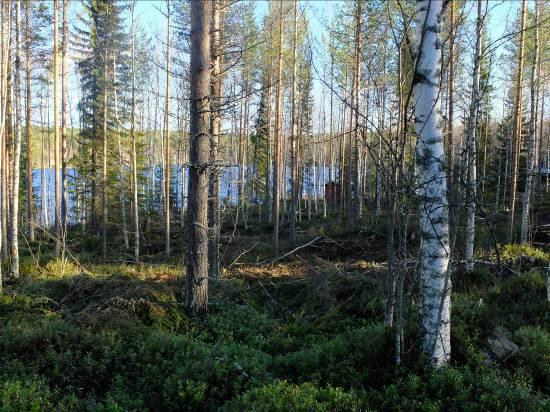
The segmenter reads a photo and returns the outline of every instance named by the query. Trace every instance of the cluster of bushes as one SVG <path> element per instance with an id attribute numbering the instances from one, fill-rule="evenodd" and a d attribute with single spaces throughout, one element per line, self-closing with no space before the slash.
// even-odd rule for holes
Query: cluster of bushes
<path id="1" fill-rule="evenodd" d="M 227 299 L 214 305 L 207 323 L 200 324 L 187 318 L 178 303 L 175 286 L 165 280 L 155 287 L 126 267 L 124 276 L 92 277 L 76 274 L 61 278 L 43 276 L 39 279 L 23 280 L 18 287 L 0 297 L 0 410 L 12 411 L 67 410 L 121 411 L 134 410 L 319 411 L 388 410 L 550 410 L 550 334 L 548 330 L 548 307 L 542 275 L 534 271 L 500 281 L 489 287 L 455 294 L 452 340 L 454 361 L 451 367 L 438 371 L 426 371 L 415 352 L 414 321 L 407 325 L 405 366 L 396 370 L 394 365 L 393 338 L 380 322 L 380 304 L 383 300 L 382 287 L 372 280 L 354 279 L 348 272 L 312 282 L 295 280 L 273 285 L 251 283 L 245 287 L 239 279 L 226 281 Z M 497 325 L 505 327 L 522 350 L 505 363 L 487 357 L 486 338 Z M 330 300 L 330 306 L 323 305 L 322 300 Z"/>

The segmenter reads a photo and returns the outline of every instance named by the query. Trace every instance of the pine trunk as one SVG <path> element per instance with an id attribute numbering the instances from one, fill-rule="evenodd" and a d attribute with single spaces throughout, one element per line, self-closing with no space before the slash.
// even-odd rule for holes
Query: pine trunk
<path id="1" fill-rule="evenodd" d="M 210 24 L 211 17 L 210 6 L 210 0 L 199 0 L 191 3 L 191 58 L 190 67 L 191 85 L 190 107 L 191 119 L 189 181 L 188 194 L 189 198 L 187 222 L 189 226 L 188 233 L 187 285 L 186 306 L 192 316 L 205 317 L 207 313 L 208 295 L 208 190 L 209 183 L 210 107 Z"/>

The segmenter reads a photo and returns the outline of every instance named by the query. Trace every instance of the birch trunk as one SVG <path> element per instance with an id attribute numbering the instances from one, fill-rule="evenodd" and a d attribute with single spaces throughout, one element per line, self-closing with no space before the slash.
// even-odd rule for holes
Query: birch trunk
<path id="1" fill-rule="evenodd" d="M 416 2 L 416 23 L 417 61 L 415 73 L 414 90 L 417 143 L 417 175 L 419 184 L 421 237 L 420 266 L 420 282 L 421 300 L 420 304 L 421 348 L 433 366 L 438 367 L 447 364 L 450 358 L 450 298 L 451 284 L 448 270 L 449 256 L 448 209 L 446 194 L 445 160 L 441 127 L 440 100 L 441 45 L 440 38 L 443 0 L 422 0 Z"/>

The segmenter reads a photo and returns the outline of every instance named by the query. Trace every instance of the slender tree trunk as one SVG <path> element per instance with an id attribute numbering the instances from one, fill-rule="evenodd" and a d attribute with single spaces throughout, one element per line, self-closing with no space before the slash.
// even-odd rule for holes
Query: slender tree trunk
<path id="1" fill-rule="evenodd" d="M 117 133 L 118 159 L 119 163 L 119 179 L 118 184 L 119 188 L 118 192 L 121 215 L 122 232 L 125 251 L 129 249 L 129 242 L 127 225 L 125 192 L 124 171 L 124 158 L 122 148 L 120 124 L 121 123 L 118 114 L 118 102 L 117 77 L 116 56 L 113 54 L 113 81 L 114 85 L 113 87 L 114 103 L 115 125 L 115 129 Z"/>
<path id="2" fill-rule="evenodd" d="M 164 200 L 164 212 L 165 234 L 165 252 L 167 256 L 170 256 L 170 175 L 171 169 L 170 126 L 170 60 L 171 38 L 170 15 L 171 11 L 170 6 L 170 0 L 167 0 L 167 48 L 166 71 L 166 91 L 165 114 L 165 177 L 164 181 L 165 187 L 164 191 L 165 195 Z"/>
<path id="3" fill-rule="evenodd" d="M 475 228 L 475 221 L 477 182 L 477 152 L 476 148 L 477 132 L 477 118 L 480 102 L 480 67 L 482 55 L 481 54 L 481 39 L 483 27 L 482 4 L 482 0 L 478 0 L 476 39 L 476 46 L 474 60 L 474 66 L 472 92 L 468 125 L 467 147 L 468 159 L 468 165 L 467 163 L 469 177 L 467 195 L 467 224 L 466 255 L 466 272 L 472 272 L 474 268 L 474 250 Z"/>
<path id="4" fill-rule="evenodd" d="M 134 229 L 134 258 L 139 262 L 140 248 L 139 210 L 137 164 L 136 139 L 135 126 L 136 98 L 135 94 L 136 90 L 135 61 L 135 21 L 134 16 L 136 0 L 134 0 L 131 5 L 131 69 L 132 77 L 131 104 L 130 125 L 130 129 L 132 149 L 132 193 L 133 201 L 132 206 Z"/>
<path id="5" fill-rule="evenodd" d="M 296 207 L 298 191 L 296 186 L 299 186 L 298 178 L 297 151 L 298 126 L 297 109 L 297 47 L 298 25 L 298 18 L 297 14 L 298 4 L 298 0 L 294 0 L 294 22 L 293 45 L 292 76 L 292 131 L 290 148 L 291 162 L 291 200 L 289 222 L 289 234 L 291 247 L 296 243 Z"/>
<path id="6" fill-rule="evenodd" d="M 273 193 L 272 222 L 273 220 L 273 245 L 275 254 L 278 254 L 279 248 L 279 214 L 280 194 L 281 150 L 280 146 L 281 136 L 281 128 L 282 92 L 283 84 L 282 86 L 283 44 L 284 37 L 283 34 L 283 1 L 279 2 L 279 27 L 278 58 L 278 62 L 275 116 L 274 151 Z"/>
<path id="7" fill-rule="evenodd" d="M 353 176 L 354 194 L 355 201 L 352 216 L 353 221 L 355 221 L 360 217 L 361 211 L 362 196 L 360 184 L 360 164 L 359 117 L 359 113 L 361 106 L 360 98 L 361 72 L 361 1 L 356 1 L 355 32 L 355 75 L 354 94 L 355 92 L 354 107 L 354 141 L 353 145 L 354 149 L 354 172 Z"/>
<path id="8" fill-rule="evenodd" d="M 452 189 L 454 173 L 453 174 L 454 162 L 453 158 L 454 154 L 453 129 L 454 113 L 454 92 L 455 70 L 455 27 L 456 23 L 455 14 L 456 1 L 451 1 L 449 4 L 450 22 L 449 45 L 449 68 L 448 87 L 447 120 L 447 157 L 448 187 L 449 197 L 452 198 Z M 449 208 L 453 208 L 452 199 L 448 199 L 451 204 Z"/>
<path id="9" fill-rule="evenodd" d="M 30 46 L 31 42 L 30 33 L 30 0 L 26 0 L 25 21 L 26 25 L 25 36 L 25 47 L 26 59 L 25 63 L 26 75 L 26 126 L 27 148 L 27 187 L 26 210 L 26 214 L 28 227 L 29 239 L 32 243 L 35 239 L 34 205 L 33 196 L 33 164 L 31 130 L 31 80 L 30 57 Z"/>
<path id="10" fill-rule="evenodd" d="M 59 119 L 59 106 L 58 65 L 59 67 L 58 58 L 58 0 L 54 0 L 53 6 L 54 8 L 54 18 L 53 22 L 54 26 L 53 52 L 54 100 L 53 104 L 54 116 L 54 166 L 55 214 L 55 231 L 56 235 L 55 248 L 55 256 L 60 257 L 62 235 L 61 230 L 61 209 L 60 186 L 59 172 L 60 168 L 60 142 Z"/>
<path id="11" fill-rule="evenodd" d="M 509 244 L 513 241 L 514 225 L 514 219 L 516 200 L 517 185 L 519 164 L 521 143 L 522 93 L 524 54 L 524 32 L 526 16 L 526 1 L 522 0 L 520 24 L 520 32 L 518 66 L 518 71 L 515 98 L 515 106 L 512 141 L 512 174 L 511 178 L 512 182 L 509 217 L 508 224 L 508 235 L 507 239 Z"/>
<path id="12" fill-rule="evenodd" d="M 210 0 L 200 0 L 191 2 L 191 60 L 190 65 L 191 87 L 190 106 L 191 118 L 189 188 L 188 221 L 189 226 L 188 241 L 186 308 L 194 316 L 205 317 L 207 313 L 208 294 L 208 189 L 210 172 L 209 168 L 210 122 L 210 25 L 211 16 L 210 7 Z"/>
<path id="13" fill-rule="evenodd" d="M 223 23 L 223 10 L 225 7 L 225 0 L 214 0 L 212 4 L 213 8 L 212 29 L 212 71 L 211 98 L 212 110 L 211 127 L 210 160 L 212 168 L 212 172 L 209 190 L 209 223 L 211 234 L 209 241 L 209 273 L 212 278 L 218 278 L 220 270 L 220 258 L 219 254 L 220 242 L 221 220 L 220 183 L 220 170 L 217 164 L 218 160 L 218 150 L 221 128 L 221 106 L 223 79 L 221 72 L 221 61 L 223 49 L 222 43 Z"/>
<path id="14" fill-rule="evenodd" d="M 108 113 L 108 101 L 107 84 L 108 62 L 107 44 L 106 40 L 104 45 L 103 90 L 103 143 L 102 170 L 102 197 L 101 201 L 102 205 L 102 256 L 105 261 L 107 254 L 107 176 L 107 143 L 108 121 L 107 117 Z"/>
<path id="15" fill-rule="evenodd" d="M 539 28 L 538 24 L 539 18 L 539 4 L 535 2 L 535 20 L 534 24 L 535 28 L 534 37 L 533 64 L 532 63 L 530 84 L 531 90 L 531 100 L 528 149 L 525 187 L 523 199 L 523 204 L 521 226 L 521 232 L 520 243 L 524 244 L 528 242 L 529 226 L 529 215 L 531 204 L 533 177 L 536 171 L 535 167 L 536 139 L 536 95 L 537 73 L 539 54 Z"/>
<path id="16" fill-rule="evenodd" d="M 416 65 L 414 89 L 415 99 L 415 125 L 417 136 L 417 170 L 419 182 L 421 240 L 420 263 L 420 284 L 421 300 L 420 304 L 421 348 L 433 366 L 439 367 L 447 364 L 450 358 L 450 300 L 451 282 L 448 270 L 449 258 L 448 207 L 446 196 L 446 184 L 445 161 L 441 127 L 440 104 L 440 94 L 441 48 L 436 46 L 440 44 L 441 20 L 443 1 L 437 0 L 421 0 L 416 2 L 416 33 L 418 60 Z"/>
<path id="17" fill-rule="evenodd" d="M 6 110 L 7 106 L 6 102 L 7 98 L 7 64 L 6 60 L 7 54 L 5 51 L 5 46 L 8 42 L 9 30 L 6 34 L 5 26 L 6 26 L 6 2 L 1 2 L 0 11 L 1 9 L 1 85 L 0 90 L 2 107 L 1 105 L 1 112 L 0 143 L 2 147 L 2 153 L 0 157 L 0 169 L 2 176 L 1 187 L 5 188 L 5 182 L 4 175 L 5 167 L 4 163 L 5 159 L 4 155 L 6 123 Z M 3 250 L 7 246 L 4 242 L 4 234 L 6 231 L 6 227 L 4 224 L 4 219 L 0 219 L 0 250 Z M 3 280 L 2 265 L 3 252 L 0 255 L 0 295 L 3 290 Z M 4 199 L 4 190 L 2 190 L 2 199 Z M 3 206 L 2 209 L 2 216 L 4 212 Z M 5 203 L 2 200 L 2 205 Z"/>
<path id="18" fill-rule="evenodd" d="M 19 0 L 16 3 L 16 49 L 15 72 L 15 79 L 14 83 L 15 91 L 15 104 L 16 128 L 14 138 L 13 165 L 12 178 L 12 199 L 10 228 L 11 242 L 11 276 L 16 279 L 19 277 L 19 258 L 18 235 L 19 211 L 19 190 L 21 141 L 22 137 L 21 129 L 22 123 L 21 100 L 21 73 L 22 47 L 21 10 L 20 12 L 21 1 Z"/>
<path id="19" fill-rule="evenodd" d="M 61 163 L 61 220 L 63 245 L 65 244 L 67 217 L 67 183 L 67 126 L 68 104 L 67 62 L 68 28 L 67 22 L 68 4 L 68 0 L 63 0 L 62 35 L 62 47 L 61 70 L 62 83 L 61 104 L 62 115 L 61 122 L 61 145 L 60 149 Z"/>

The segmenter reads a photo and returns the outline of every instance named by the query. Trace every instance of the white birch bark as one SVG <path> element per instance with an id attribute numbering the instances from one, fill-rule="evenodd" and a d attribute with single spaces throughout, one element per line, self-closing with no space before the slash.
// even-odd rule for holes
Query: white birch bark
<path id="1" fill-rule="evenodd" d="M 444 1 L 436 0 L 421 0 L 416 2 L 416 20 L 417 60 L 414 85 L 415 125 L 417 136 L 417 175 L 419 183 L 419 189 L 421 220 L 420 284 L 421 298 L 420 318 L 421 328 L 421 348 L 434 367 L 446 365 L 450 358 L 450 298 L 451 284 L 448 271 L 449 257 L 448 209 L 446 189 L 446 178 L 440 107 L 441 44 L 440 39 L 442 6 Z"/>

